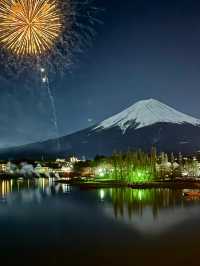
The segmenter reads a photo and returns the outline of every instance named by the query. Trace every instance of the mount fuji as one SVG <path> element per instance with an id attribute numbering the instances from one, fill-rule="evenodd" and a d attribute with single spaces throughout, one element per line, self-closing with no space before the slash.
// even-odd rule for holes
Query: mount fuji
<path id="1" fill-rule="evenodd" d="M 146 100 L 140 101 L 118 114 L 111 117 L 105 120 L 98 125 L 97 125 L 95 129 L 108 129 L 117 126 L 125 133 L 127 129 L 133 128 L 137 129 L 152 125 L 158 123 L 165 123 L 182 124 L 187 123 L 195 126 L 200 124 L 200 120 L 196 119 L 192 117 L 177 111 L 174 109 L 158 101 L 153 99 Z"/>
<path id="2" fill-rule="evenodd" d="M 0 150 L 0 157 L 9 159 L 20 158 L 39 158 L 43 157 L 48 158 L 73 154 L 80 156 L 84 155 L 88 158 L 91 158 L 98 154 L 105 155 L 111 155 L 113 151 L 126 151 L 130 149 L 134 150 L 139 148 L 148 152 L 155 145 L 159 151 L 172 152 L 181 152 L 184 154 L 196 152 L 200 150 L 200 120 L 180 112 L 154 99 L 149 99 L 140 101 L 121 112 L 105 120 L 94 126 L 60 138 L 4 150 Z"/>

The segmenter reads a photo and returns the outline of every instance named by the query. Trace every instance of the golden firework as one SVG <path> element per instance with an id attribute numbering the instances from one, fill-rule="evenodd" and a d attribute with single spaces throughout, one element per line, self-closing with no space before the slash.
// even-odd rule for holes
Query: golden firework
<path id="1" fill-rule="evenodd" d="M 20 56 L 35 56 L 44 53 L 52 48 L 56 40 L 59 36 L 61 32 L 62 26 L 61 12 L 57 5 L 56 0 L 0 0 L 0 42 L 5 48 L 11 52 Z"/>

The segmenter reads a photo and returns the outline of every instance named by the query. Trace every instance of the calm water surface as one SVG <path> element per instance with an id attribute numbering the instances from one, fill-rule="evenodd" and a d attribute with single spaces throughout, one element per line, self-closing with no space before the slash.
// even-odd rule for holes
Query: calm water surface
<path id="1" fill-rule="evenodd" d="M 102 265 L 199 265 L 198 255 L 200 251 L 200 201 L 184 198 L 181 190 L 158 189 L 148 190 L 112 189 L 91 190 L 87 191 L 61 184 L 55 184 L 52 179 L 37 179 L 33 180 L 22 180 L 0 181 L 0 250 L 2 265 Z"/>

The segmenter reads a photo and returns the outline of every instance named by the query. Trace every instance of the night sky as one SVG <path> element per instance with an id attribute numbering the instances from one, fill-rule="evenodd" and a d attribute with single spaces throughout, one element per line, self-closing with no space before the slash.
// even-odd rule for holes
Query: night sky
<path id="1" fill-rule="evenodd" d="M 128 107 L 138 100 L 149 98 L 155 98 L 181 111 L 200 118 L 200 110 L 199 106 L 200 92 L 200 5 L 197 0 L 166 0 L 159 1 L 151 0 L 128 0 L 124 1 L 116 0 L 104 1 L 100 0 L 91 3 L 100 9 L 97 16 L 102 21 L 93 25 L 96 34 L 92 42 L 82 54 L 77 57 L 71 71 L 65 73 L 63 77 L 53 81 L 51 86 L 57 108 L 59 131 L 60 135 L 64 135 L 92 125 Z M 34 86 L 24 80 L 14 81 L 1 77 L 0 88 L 0 120 L 1 124 L 0 133 L 0 147 L 7 145 L 17 145 L 53 137 L 55 133 L 51 120 L 51 110 L 46 92 Z"/>

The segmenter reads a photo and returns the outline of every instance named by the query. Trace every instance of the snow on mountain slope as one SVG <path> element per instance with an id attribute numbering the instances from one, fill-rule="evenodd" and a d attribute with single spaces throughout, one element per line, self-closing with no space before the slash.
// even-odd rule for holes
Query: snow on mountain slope
<path id="1" fill-rule="evenodd" d="M 165 123 L 182 124 L 186 123 L 191 124 L 196 126 L 200 126 L 200 120 L 192 117 L 183 113 L 179 112 L 172 108 L 158 101 L 153 99 L 143 100 L 136 103 L 130 107 L 119 113 L 105 120 L 96 126 L 94 130 L 108 129 L 116 126 L 120 127 L 124 134 L 128 128 L 133 128 L 137 129 L 158 123 Z"/>

